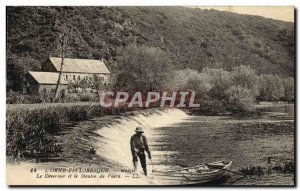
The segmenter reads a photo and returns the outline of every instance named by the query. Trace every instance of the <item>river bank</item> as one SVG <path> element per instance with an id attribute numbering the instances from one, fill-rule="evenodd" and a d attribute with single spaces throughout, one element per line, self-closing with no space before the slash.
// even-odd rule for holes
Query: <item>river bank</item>
<path id="1" fill-rule="evenodd" d="M 110 115 L 99 117 L 95 117 L 84 121 L 65 124 L 64 128 L 52 135 L 58 145 L 62 145 L 62 151 L 55 154 L 55 161 L 47 160 L 37 164 L 32 160 L 33 164 L 40 166 L 41 168 L 62 166 L 69 167 L 103 167 L 111 169 L 113 171 L 120 171 L 121 168 L 132 169 L 131 155 L 129 145 L 130 136 L 133 134 L 136 126 L 143 126 L 152 152 L 153 160 L 153 164 L 148 162 L 148 168 L 153 169 L 153 168 L 162 170 L 176 168 L 176 164 L 192 165 L 221 160 L 232 160 L 234 165 L 232 170 L 238 171 L 252 167 L 261 167 L 266 171 L 272 169 L 266 173 L 258 176 L 252 176 L 243 180 L 235 181 L 235 178 L 227 180 L 225 184 L 233 185 L 264 185 L 269 184 L 288 185 L 292 185 L 294 180 L 294 176 L 292 171 L 285 173 L 275 170 L 275 167 L 282 166 L 289 162 L 294 162 L 294 105 L 286 105 L 281 107 L 261 107 L 263 115 L 253 117 L 238 119 L 232 116 L 189 116 L 182 111 L 177 109 L 162 110 L 154 109 L 121 113 L 118 115 Z M 90 152 L 91 147 L 95 149 L 95 153 Z"/>
<path id="2" fill-rule="evenodd" d="M 94 180 L 89 178 L 84 182 L 80 180 L 76 182 L 70 181 L 69 183 L 79 184 L 114 185 L 139 185 L 158 184 L 146 178 L 132 179 L 131 177 L 133 169 L 129 143 L 130 136 L 134 134 L 134 130 L 138 125 L 143 126 L 151 145 L 153 144 L 151 129 L 161 127 L 159 126 L 171 124 L 178 121 L 187 115 L 180 110 L 174 109 L 167 110 L 163 109 L 149 109 L 141 111 L 127 112 L 119 115 L 98 117 L 81 122 L 71 123 L 58 133 L 54 137 L 58 144 L 63 145 L 62 152 L 57 153 L 56 158 L 61 160 L 52 160 L 35 163 L 35 160 L 19 163 L 19 165 L 15 165 L 8 163 L 11 172 L 18 172 L 34 168 L 40 171 L 45 171 L 50 168 L 104 168 L 108 168 L 110 172 L 116 173 L 122 177 L 117 182 L 109 178 L 109 173 L 104 175 L 106 178 Z M 57 179 L 49 182 L 51 185 L 57 183 Z M 148 163 L 149 172 L 153 171 L 149 163 Z M 95 153 L 90 152 L 91 147 L 95 149 Z M 43 181 L 38 180 L 37 183 L 43 184 Z M 156 156 L 156 151 L 153 151 L 153 155 Z"/>
<path id="3" fill-rule="evenodd" d="M 76 122 L 88 120 L 96 117 L 109 116 L 117 116 L 130 111 L 137 110 L 136 108 L 125 108 L 121 107 L 117 108 L 104 108 L 99 105 L 99 103 L 50 103 L 46 104 L 7 104 L 6 121 L 6 150 L 7 160 L 15 160 L 19 161 L 37 158 L 44 158 L 55 157 L 61 149 L 61 145 L 54 138 L 56 134 L 66 130 L 69 126 Z"/>

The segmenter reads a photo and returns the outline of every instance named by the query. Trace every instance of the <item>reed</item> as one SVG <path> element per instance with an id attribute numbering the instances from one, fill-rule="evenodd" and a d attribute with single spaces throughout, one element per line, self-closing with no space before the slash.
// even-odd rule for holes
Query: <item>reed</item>
<path id="1" fill-rule="evenodd" d="M 76 122 L 90 119 L 94 117 L 99 117 L 112 114 L 117 115 L 128 111 L 128 109 L 120 108 L 106 108 L 100 107 L 100 105 L 96 103 L 61 103 L 57 104 L 40 104 L 8 105 L 7 108 L 6 131 L 7 139 L 6 143 L 7 145 L 6 149 L 8 160 L 13 159 L 21 160 L 29 158 L 44 157 L 47 155 L 47 157 L 56 156 L 57 154 L 55 147 L 57 146 L 55 138 L 52 134 L 57 134 L 65 125 L 68 122 Z"/>
<path id="2" fill-rule="evenodd" d="M 256 175 L 260 176 L 265 174 L 278 173 L 294 173 L 295 169 L 295 166 L 294 161 L 283 161 L 283 162 L 265 167 L 260 166 L 256 166 L 244 167 L 239 170 L 242 173 L 248 175 Z"/>

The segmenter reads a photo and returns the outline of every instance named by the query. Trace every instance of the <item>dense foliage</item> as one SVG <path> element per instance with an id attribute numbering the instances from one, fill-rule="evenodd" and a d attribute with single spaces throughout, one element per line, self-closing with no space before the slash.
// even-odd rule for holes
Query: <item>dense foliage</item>
<path id="1" fill-rule="evenodd" d="M 94 117 L 100 117 L 106 115 L 119 115 L 127 111 L 130 111 L 130 108 L 104 108 L 99 106 L 99 104 L 81 103 L 75 103 L 67 104 L 57 103 L 55 104 L 42 104 L 20 105 L 8 105 L 7 111 L 6 130 L 6 153 L 9 159 L 16 159 L 21 160 L 27 158 L 51 157 L 56 156 L 61 149 L 57 147 L 56 141 L 53 135 L 60 131 L 64 127 L 66 122 L 70 122 L 87 120 Z"/>
<path id="2" fill-rule="evenodd" d="M 166 84 L 169 79 L 168 76 L 170 76 L 173 71 L 173 66 L 170 58 L 165 52 L 158 48 L 151 48 L 144 46 L 140 46 L 132 45 L 125 48 L 118 59 L 117 68 L 113 74 L 111 80 L 112 86 L 118 90 L 135 91 L 145 91 L 143 92 L 164 90 Z"/>
<path id="3" fill-rule="evenodd" d="M 201 102 L 200 111 L 207 114 L 214 114 L 228 111 L 234 113 L 250 112 L 254 110 L 254 103 L 261 101 L 285 101 L 294 102 L 294 78 L 290 77 L 281 77 L 277 75 L 265 74 L 258 75 L 257 71 L 248 66 L 241 65 L 229 71 L 227 71 L 221 68 L 205 68 L 200 72 L 190 69 L 178 70 L 174 71 L 174 74 L 170 80 L 168 86 L 173 88 L 175 90 L 195 91 L 200 98 Z"/>
<path id="4" fill-rule="evenodd" d="M 60 26 L 65 24 L 68 29 L 68 37 L 66 57 L 77 58 L 104 59 L 113 73 L 123 67 L 120 59 L 124 59 L 121 55 L 123 50 L 134 44 L 146 47 L 152 47 L 156 50 L 163 50 L 176 69 L 184 69 L 189 68 L 200 71 L 204 68 L 217 66 L 226 70 L 231 70 L 238 65 L 247 65 L 254 69 L 260 74 L 268 74 L 294 77 L 294 23 L 272 20 L 256 16 L 250 16 L 212 10 L 204 10 L 179 7 L 7 7 L 7 90 L 22 91 L 25 73 L 29 70 L 40 70 L 45 60 L 50 56 L 60 56 L 59 37 Z M 119 67 L 114 66 L 119 63 Z"/>
<path id="5" fill-rule="evenodd" d="M 203 10 L 180 7 L 7 7 L 7 103 L 34 103 L 51 102 L 53 92 L 42 91 L 39 95 L 22 95 L 25 81 L 25 74 L 30 70 L 38 71 L 42 69 L 45 61 L 49 56 L 61 56 L 59 38 L 62 27 L 68 33 L 66 57 L 73 58 L 104 59 L 112 74 L 109 84 L 104 84 L 94 77 L 75 81 L 69 85 L 69 89 L 82 90 L 64 96 L 63 102 L 71 102 L 98 101 L 98 95 L 92 94 L 83 94 L 89 86 L 98 92 L 104 89 L 132 91 L 158 91 L 162 90 L 185 91 L 195 91 L 200 101 L 200 112 L 207 114 L 213 114 L 225 112 L 237 113 L 250 112 L 254 110 L 255 101 L 294 101 L 294 48 L 294 24 L 255 16 L 250 16 L 212 10 Z M 131 108 L 121 108 L 110 109 L 101 107 L 97 104 L 83 103 L 63 103 L 46 104 L 14 105 L 8 105 L 6 125 L 7 144 L 6 151 L 8 158 L 22 159 L 27 158 L 50 157 L 56 156 L 61 149 L 57 148 L 54 136 L 67 122 L 85 120 L 96 117 L 124 112 Z"/>

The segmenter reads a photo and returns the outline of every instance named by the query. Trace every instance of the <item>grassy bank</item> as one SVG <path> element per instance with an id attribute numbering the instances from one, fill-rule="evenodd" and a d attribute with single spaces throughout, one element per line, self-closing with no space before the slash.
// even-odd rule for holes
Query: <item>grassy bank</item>
<path id="1" fill-rule="evenodd" d="M 270 165 L 266 167 L 258 166 L 251 166 L 244 168 L 244 167 L 239 170 L 242 173 L 246 175 L 258 175 L 258 176 L 266 174 L 275 173 L 294 173 L 295 171 L 295 164 L 293 160 L 290 160 L 286 161 L 281 161 L 280 163 L 274 164 L 268 164 Z"/>
<path id="2" fill-rule="evenodd" d="M 8 160 L 14 159 L 15 160 L 20 160 L 34 158 L 55 157 L 61 150 L 61 145 L 57 144 L 55 137 L 53 135 L 57 134 L 61 130 L 69 123 L 72 122 L 87 120 L 95 117 L 99 117 L 107 115 L 117 115 L 133 109 L 115 108 L 114 109 L 108 108 L 104 108 L 96 103 L 68 103 L 50 104 L 42 104 L 7 105 L 6 136 L 7 136 L 6 145 L 6 152 Z"/>

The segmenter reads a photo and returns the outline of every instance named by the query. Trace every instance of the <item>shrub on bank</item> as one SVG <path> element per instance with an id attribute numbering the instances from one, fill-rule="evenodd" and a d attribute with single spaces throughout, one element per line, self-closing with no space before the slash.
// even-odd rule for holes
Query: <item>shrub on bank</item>
<path id="1" fill-rule="evenodd" d="M 252 94 L 251 90 L 248 89 L 240 86 L 232 86 L 227 90 L 225 92 L 226 96 L 227 110 L 233 113 L 250 112 L 254 111 L 254 103 L 255 99 Z"/>
<path id="2" fill-rule="evenodd" d="M 114 114 L 115 115 L 123 113 L 131 109 L 129 108 L 126 109 L 122 108 L 102 108 L 99 104 L 67 103 L 63 104 L 60 103 L 56 104 L 49 104 L 13 105 L 8 105 L 7 112 L 6 128 L 7 142 L 7 150 L 6 150 L 8 158 L 12 158 L 17 159 L 42 157 L 53 156 L 57 154 L 54 148 L 55 146 L 55 138 L 51 135 L 60 131 L 66 122 L 87 120 L 94 117 L 100 117 L 106 115 Z"/>
<path id="3" fill-rule="evenodd" d="M 49 103 L 53 102 L 53 95 L 52 91 L 48 91 L 44 89 L 44 90 L 37 94 L 25 95 L 21 94 L 20 92 L 16 92 L 12 91 L 7 92 L 7 96 L 6 103 L 9 104 L 26 104 L 45 103 Z M 94 102 L 98 101 L 98 99 L 97 94 L 93 93 L 87 92 L 85 93 L 69 93 L 59 97 L 55 102 L 64 103 L 85 102 Z"/>
<path id="4" fill-rule="evenodd" d="M 294 161 L 282 161 L 281 163 L 267 166 L 268 167 L 259 166 L 255 166 L 243 167 L 238 171 L 246 175 L 258 175 L 258 176 L 266 174 L 277 173 L 294 173 L 295 171 L 295 165 Z"/>
<path id="5" fill-rule="evenodd" d="M 200 103 L 200 107 L 199 114 L 204 115 L 215 115 L 222 114 L 226 112 L 226 108 L 224 104 L 224 101 L 220 100 L 214 100 L 206 99 L 208 100 L 204 100 Z M 196 112 L 192 112 L 194 113 L 198 113 L 197 110 Z"/>
<path id="6" fill-rule="evenodd" d="M 9 104 L 26 104 L 37 103 L 41 103 L 42 101 L 41 97 L 38 95 L 23 95 L 19 92 L 18 92 L 11 91 L 7 93 L 7 98 L 6 103 Z"/>

